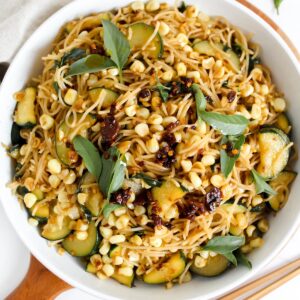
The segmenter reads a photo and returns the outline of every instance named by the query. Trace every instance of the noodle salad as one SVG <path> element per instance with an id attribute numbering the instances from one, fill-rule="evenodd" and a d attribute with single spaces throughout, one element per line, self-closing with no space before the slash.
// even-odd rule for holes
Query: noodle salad
<path id="1" fill-rule="evenodd" d="M 246 254 L 264 245 L 263 234 L 269 230 L 268 215 L 280 210 L 288 200 L 289 186 L 297 175 L 288 167 L 296 156 L 290 134 L 292 128 L 285 113 L 286 101 L 272 81 L 269 69 L 261 63 L 259 46 L 246 35 L 222 17 L 210 17 L 194 6 L 183 3 L 178 7 L 152 0 L 145 3 L 138 1 L 125 7 L 106 12 L 97 13 L 66 23 L 54 40 L 51 52 L 43 58 L 43 71 L 21 91 L 15 93 L 16 106 L 11 133 L 12 145 L 6 149 L 15 162 L 15 174 L 10 186 L 28 212 L 30 224 L 37 227 L 41 236 L 61 254 L 66 252 L 81 259 L 87 271 L 102 279 L 110 277 L 131 288 L 135 278 L 150 284 L 165 283 L 169 289 L 173 284 L 188 282 L 195 276 L 216 276 L 229 269 L 243 265 L 252 268 Z"/>

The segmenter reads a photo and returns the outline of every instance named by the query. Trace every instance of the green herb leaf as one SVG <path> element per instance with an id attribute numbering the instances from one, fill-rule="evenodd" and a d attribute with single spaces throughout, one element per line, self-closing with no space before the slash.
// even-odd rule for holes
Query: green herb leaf
<path id="1" fill-rule="evenodd" d="M 256 65 L 261 63 L 260 60 L 261 59 L 257 57 L 253 58 L 252 56 L 250 56 L 248 66 L 248 76 L 254 68 L 255 66 Z"/>
<path id="2" fill-rule="evenodd" d="M 271 195 L 276 195 L 276 193 L 273 189 L 266 181 L 256 170 L 252 169 L 251 171 L 255 185 L 256 189 L 256 193 L 259 194 L 264 192 Z"/>
<path id="3" fill-rule="evenodd" d="M 96 72 L 113 67 L 115 67 L 115 63 L 110 59 L 104 56 L 103 56 L 96 54 L 92 54 L 78 60 L 71 65 L 68 73 L 67 76 L 68 77 L 75 75 L 78 75 L 86 73 L 92 73 Z"/>
<path id="4" fill-rule="evenodd" d="M 202 119 L 210 125 L 215 129 L 220 131 L 222 134 L 227 135 L 239 135 L 243 134 L 243 133 L 247 127 L 249 122 L 244 116 L 238 115 L 226 115 L 218 113 L 202 111 L 200 115 Z"/>
<path id="5" fill-rule="evenodd" d="M 235 256 L 232 252 L 228 252 L 221 254 L 226 257 L 236 268 L 237 265 L 237 260 Z"/>
<path id="6" fill-rule="evenodd" d="M 245 244 L 245 238 L 241 236 L 233 236 L 227 235 L 229 236 L 218 236 L 208 241 L 208 243 L 202 249 L 207 250 L 215 252 L 223 255 L 227 253 L 232 252 L 240 247 Z"/>
<path id="7" fill-rule="evenodd" d="M 132 177 L 132 178 L 136 178 L 144 180 L 144 182 L 148 185 L 152 187 L 160 187 L 162 184 L 162 182 L 158 180 L 154 179 L 151 177 L 143 173 L 139 173 L 133 176 Z"/>
<path id="8" fill-rule="evenodd" d="M 283 1 L 284 0 L 274 0 L 274 4 L 277 12 L 278 15 L 279 13 L 279 8 L 281 4 Z"/>
<path id="9" fill-rule="evenodd" d="M 202 112 L 204 112 L 206 108 L 206 99 L 204 95 L 199 86 L 200 85 L 194 84 L 192 84 L 191 89 L 195 98 L 196 104 L 196 109 L 198 120 L 201 121 L 201 116 Z"/>
<path id="10" fill-rule="evenodd" d="M 185 2 L 183 0 L 180 4 L 180 7 L 179 5 L 178 10 L 182 13 L 186 10 L 187 6 Z"/>
<path id="11" fill-rule="evenodd" d="M 59 94 L 60 90 L 58 83 L 55 81 L 53 83 L 53 87 L 56 93 Z"/>
<path id="12" fill-rule="evenodd" d="M 157 90 L 158 90 L 161 97 L 164 102 L 166 102 L 169 96 L 169 92 L 170 88 L 166 87 L 159 82 L 158 82 L 156 86 Z"/>
<path id="13" fill-rule="evenodd" d="M 104 207 L 102 212 L 103 214 L 106 219 L 109 217 L 110 213 L 119 208 L 123 206 L 119 204 L 115 204 L 107 203 Z"/>
<path id="14" fill-rule="evenodd" d="M 122 70 L 128 59 L 130 52 L 130 46 L 128 41 L 123 33 L 110 21 L 106 20 L 102 20 L 102 22 L 104 30 L 104 45 L 106 50 L 118 68 L 121 76 L 122 72 Z"/>
<path id="15" fill-rule="evenodd" d="M 238 264 L 246 266 L 248 269 L 252 269 L 252 263 L 248 260 L 247 256 L 240 251 L 241 250 L 236 250 L 234 253 L 234 254 L 236 257 Z"/>
<path id="16" fill-rule="evenodd" d="M 229 177 L 228 176 L 232 170 L 236 160 L 239 158 L 241 146 L 245 143 L 245 137 L 246 136 L 243 135 L 239 136 L 224 136 L 221 141 L 221 145 L 227 144 L 228 142 L 232 144 L 232 149 L 234 150 L 238 150 L 238 153 L 234 155 L 230 155 L 226 150 L 221 149 L 220 154 L 221 171 L 224 175 L 225 177 Z"/>
<path id="17" fill-rule="evenodd" d="M 102 164 L 101 157 L 98 150 L 97 149 L 89 140 L 83 137 L 78 135 L 73 140 L 74 147 L 76 151 L 82 158 L 89 172 L 94 175 L 97 180 L 99 180 L 102 169 Z"/>
<path id="18" fill-rule="evenodd" d="M 238 44 L 234 43 L 232 46 L 232 50 L 239 56 L 241 56 L 242 52 L 243 52 L 242 47 Z"/>
<path id="19" fill-rule="evenodd" d="M 112 193 L 118 190 L 122 186 L 125 176 L 126 163 L 124 162 L 123 158 L 120 154 L 119 150 L 115 147 L 113 147 L 108 150 L 108 158 L 106 158 L 104 154 L 102 157 L 102 170 L 101 175 L 99 181 L 99 185 L 101 190 L 109 200 Z"/>
<path id="20" fill-rule="evenodd" d="M 69 52 L 64 54 L 61 59 L 59 63 L 59 67 L 63 66 L 64 65 L 68 62 L 72 60 L 77 60 L 81 58 L 86 55 L 86 51 L 84 49 L 78 48 L 74 48 Z"/>

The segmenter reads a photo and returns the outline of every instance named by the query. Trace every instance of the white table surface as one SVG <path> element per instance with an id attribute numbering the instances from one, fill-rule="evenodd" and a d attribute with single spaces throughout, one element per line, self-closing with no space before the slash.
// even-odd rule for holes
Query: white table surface
<path id="1" fill-rule="evenodd" d="M 5 241 L 0 248 L 0 299 L 3 299 L 11 291 L 16 287 L 23 277 L 28 267 L 29 261 L 29 252 L 22 244 L 16 235 L 3 212 L 0 205 L 0 240 Z M 300 29 L 299 22 L 300 0 L 284 0 L 280 8 L 280 15 L 276 14 L 273 4 L 273 0 L 248 0 L 263 11 L 280 26 L 283 31 L 290 37 L 297 49 L 300 49 Z M 286 246 L 282 252 L 261 273 L 265 273 L 299 256 L 300 252 L 300 229 Z M 263 298 L 263 300 L 300 299 L 300 296 L 296 293 L 300 291 L 300 275 L 284 285 Z M 97 299 L 77 289 L 72 289 L 63 293 L 55 299 L 60 300 L 95 300 Z"/>

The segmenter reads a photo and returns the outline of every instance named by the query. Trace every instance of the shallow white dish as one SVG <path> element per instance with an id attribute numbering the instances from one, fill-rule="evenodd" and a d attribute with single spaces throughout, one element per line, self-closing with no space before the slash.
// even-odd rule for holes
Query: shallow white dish
<path id="1" fill-rule="evenodd" d="M 275 256 L 290 238 L 300 222 L 300 203 L 296 195 L 300 193 L 300 182 L 299 175 L 294 183 L 288 204 L 271 222 L 271 229 L 265 236 L 265 246 L 252 254 L 250 258 L 254 268 L 250 271 L 242 267 L 234 269 L 219 277 L 208 279 L 196 277 L 189 283 L 180 286 L 176 286 L 170 290 L 165 290 L 163 286 L 149 286 L 138 282 L 137 287 L 130 289 L 112 280 L 100 281 L 94 276 L 85 272 L 83 267 L 79 262 L 68 255 L 59 256 L 54 249 L 49 248 L 44 240 L 37 234 L 36 229 L 28 225 L 25 212 L 21 210 L 19 204 L 5 185 L 12 178 L 12 165 L 10 159 L 6 156 L 5 151 L 1 147 L 0 164 L 1 168 L 0 179 L 0 197 L 5 210 L 15 229 L 23 241 L 35 256 L 49 269 L 68 283 L 102 299 L 198 299 L 205 299 L 214 298 L 237 286 L 252 276 Z M 297 114 L 300 110 L 300 83 L 300 71 L 299 64 L 292 52 L 277 33 L 272 28 L 256 15 L 234 0 L 191 0 L 187 3 L 194 3 L 203 11 L 210 15 L 221 15 L 225 17 L 232 23 L 245 31 L 254 33 L 254 40 L 262 46 L 261 58 L 272 70 L 273 78 L 280 90 L 284 91 L 288 102 L 288 112 L 293 125 L 294 142 L 300 147 L 300 119 Z M 14 106 L 13 93 L 23 88 L 33 75 L 40 71 L 42 66 L 40 58 L 48 52 L 51 46 L 51 42 L 60 28 L 64 23 L 77 17 L 126 5 L 131 1 L 125 0 L 104 1 L 94 0 L 86 0 L 73 2 L 59 11 L 42 24 L 24 45 L 16 56 L 7 73 L 1 87 L 0 94 L 1 109 L 0 114 L 0 142 L 10 145 L 10 131 Z M 299 160 L 295 165 L 295 170 L 299 172 Z"/>

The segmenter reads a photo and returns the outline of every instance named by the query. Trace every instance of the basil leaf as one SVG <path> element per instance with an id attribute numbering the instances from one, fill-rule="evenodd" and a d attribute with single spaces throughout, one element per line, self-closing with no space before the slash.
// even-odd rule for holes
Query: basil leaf
<path id="1" fill-rule="evenodd" d="M 64 65 L 71 60 L 77 60 L 81 58 L 86 55 L 86 51 L 84 49 L 78 48 L 74 48 L 69 52 L 64 54 L 59 63 L 59 65 L 60 67 Z"/>
<path id="2" fill-rule="evenodd" d="M 220 131 L 222 134 L 227 135 L 242 135 L 245 130 L 246 129 L 249 122 L 244 116 L 238 115 L 226 115 L 218 113 L 202 111 L 200 115 L 202 119 L 210 125 L 215 129 Z"/>
<path id="3" fill-rule="evenodd" d="M 110 59 L 106 57 L 96 54 L 92 54 L 78 60 L 72 64 L 71 64 L 67 77 L 73 76 L 74 75 L 78 75 L 86 73 L 92 73 L 97 72 L 101 70 L 110 68 L 115 66 L 114 62 Z"/>
<path id="4" fill-rule="evenodd" d="M 241 236 L 233 236 L 227 235 L 229 236 L 218 236 L 208 241 L 208 243 L 202 249 L 207 250 L 215 252 L 223 255 L 233 251 L 244 245 L 245 241 L 245 238 Z"/>
<path id="5" fill-rule="evenodd" d="M 201 116 L 202 112 L 204 112 L 206 108 L 206 99 L 199 86 L 200 85 L 194 84 L 192 84 L 191 89 L 195 98 L 196 104 L 196 109 L 198 120 L 201 121 Z"/>
<path id="6" fill-rule="evenodd" d="M 178 8 L 178 10 L 182 13 L 186 10 L 187 6 L 185 2 L 183 0 Z"/>
<path id="7" fill-rule="evenodd" d="M 144 182 L 148 185 L 152 187 L 160 187 L 162 184 L 162 182 L 158 180 L 154 179 L 151 177 L 143 173 L 139 173 L 133 176 L 132 177 L 132 178 L 136 178 L 144 180 Z"/>
<path id="8" fill-rule="evenodd" d="M 245 143 L 245 137 L 246 136 L 242 135 L 240 136 L 224 136 L 221 141 L 221 145 L 225 145 L 229 142 L 233 144 L 232 145 L 233 150 L 238 150 L 238 153 L 234 155 L 230 155 L 226 150 L 222 149 L 221 148 L 220 155 L 221 171 L 224 175 L 225 177 L 229 177 L 228 176 L 232 170 L 237 159 L 239 158 L 241 146 Z"/>
<path id="9" fill-rule="evenodd" d="M 244 265 L 245 266 L 249 269 L 252 269 L 252 263 L 248 260 L 247 256 L 240 251 L 241 250 L 236 250 L 234 253 L 234 254 L 236 257 L 238 264 Z"/>
<path id="10" fill-rule="evenodd" d="M 274 0 L 274 4 L 277 12 L 278 15 L 279 13 L 279 8 L 281 4 L 283 1 L 284 0 Z"/>
<path id="11" fill-rule="evenodd" d="M 256 170 L 252 169 L 251 171 L 255 185 L 256 189 L 256 193 L 259 194 L 264 192 L 270 195 L 276 195 L 276 193 L 272 188 L 266 181 Z"/>
<path id="12" fill-rule="evenodd" d="M 235 256 L 232 252 L 228 252 L 221 254 L 226 257 L 236 268 L 237 265 L 237 260 Z"/>
<path id="13" fill-rule="evenodd" d="M 121 72 L 128 59 L 130 52 L 130 46 L 128 41 L 123 33 L 111 22 L 107 20 L 102 20 L 102 22 L 104 30 L 104 45 L 106 50 L 110 56 L 113 62 L 115 63 L 119 70 L 121 76 L 122 72 Z"/>
<path id="14" fill-rule="evenodd" d="M 166 102 L 169 96 L 169 94 L 168 90 L 170 90 L 170 88 L 166 87 L 159 82 L 160 83 L 157 83 L 156 87 L 159 92 L 160 95 L 163 101 Z"/>
<path id="15" fill-rule="evenodd" d="M 53 87 L 57 94 L 59 94 L 60 90 L 58 83 L 55 81 L 53 83 Z"/>
<path id="16" fill-rule="evenodd" d="M 109 200 L 112 193 L 116 191 L 122 186 L 125 176 L 125 172 L 126 164 L 123 160 L 118 149 L 115 147 L 111 147 L 108 151 L 109 158 L 105 158 L 105 155 L 102 156 L 102 170 L 101 175 L 99 181 L 99 185 L 101 190 Z"/>
<path id="17" fill-rule="evenodd" d="M 98 182 L 102 169 L 102 163 L 101 158 L 99 152 L 92 142 L 91 142 L 87 139 L 81 136 L 75 136 L 75 137 L 72 142 L 76 151 L 82 158 L 89 172 L 94 175 Z"/>
<path id="18" fill-rule="evenodd" d="M 103 214 L 106 219 L 109 217 L 110 213 L 119 208 L 123 206 L 119 204 L 115 204 L 107 203 L 104 207 L 102 212 Z"/>

